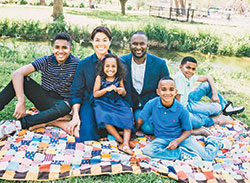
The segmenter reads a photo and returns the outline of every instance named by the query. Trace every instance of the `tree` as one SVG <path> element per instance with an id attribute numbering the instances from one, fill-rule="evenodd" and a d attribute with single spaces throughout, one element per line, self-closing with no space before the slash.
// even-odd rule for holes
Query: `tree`
<path id="1" fill-rule="evenodd" d="M 125 5 L 128 0 L 120 0 L 121 8 L 121 12 L 124 16 L 125 14 Z"/>
<path id="2" fill-rule="evenodd" d="M 94 0 L 89 0 L 89 8 L 94 9 Z"/>
<path id="3" fill-rule="evenodd" d="M 45 0 L 40 0 L 40 5 L 45 6 L 46 4 Z"/>
<path id="4" fill-rule="evenodd" d="M 63 13 L 63 0 L 54 0 L 53 3 L 53 11 L 52 16 L 54 21 L 61 20 L 65 19 L 64 18 Z"/>

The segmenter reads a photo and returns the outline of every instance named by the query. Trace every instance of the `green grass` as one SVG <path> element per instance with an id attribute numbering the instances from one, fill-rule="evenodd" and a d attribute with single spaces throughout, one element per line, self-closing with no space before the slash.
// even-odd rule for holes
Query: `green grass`
<path id="1" fill-rule="evenodd" d="M 249 96 L 250 88 L 249 82 L 250 78 L 249 69 L 250 65 L 245 62 L 242 64 L 246 64 L 241 67 L 236 65 L 241 62 L 231 63 L 238 58 L 232 57 L 215 57 L 211 55 L 205 55 L 194 53 L 168 52 L 168 53 L 161 49 L 154 50 L 152 48 L 150 51 L 159 56 L 168 59 L 167 63 L 172 76 L 177 71 L 180 60 L 185 56 L 190 55 L 194 56 L 199 60 L 198 73 L 200 74 L 213 76 L 219 89 L 227 100 L 228 99 L 239 105 L 243 105 L 247 108 L 245 112 L 236 116 L 234 116 L 250 126 L 250 113 L 248 109 L 250 108 L 250 100 Z M 10 74 L 16 69 L 25 64 L 31 63 L 34 59 L 51 53 L 51 48 L 49 42 L 36 43 L 32 42 L 21 42 L 13 40 L 0 41 L 0 92 L 11 79 Z M 117 183 L 118 182 L 153 183 L 170 182 L 168 183 L 177 182 L 172 179 L 166 179 L 152 173 L 142 174 L 137 175 L 126 173 L 125 174 L 113 175 L 90 176 L 84 177 L 75 177 L 53 181 L 49 181 L 49 183 L 66 183 L 77 182 L 81 183 L 96 182 L 104 183 L 109 182 Z M 81 58 L 83 58 L 93 53 L 92 47 L 86 45 L 82 48 L 78 43 L 74 43 L 73 54 Z M 10 104 L 5 107 L 3 111 L 0 112 L 0 119 L 13 119 L 14 105 L 16 100 L 13 100 Z M 113 52 L 120 55 L 128 53 L 128 50 L 114 48 Z M 36 72 L 30 76 L 38 82 L 40 82 L 40 73 Z M 18 181 L 8 181 L 0 180 L 4 183 L 16 182 Z M 27 108 L 32 106 L 31 102 L 27 102 Z M 246 59 L 245 57 L 238 60 Z M 248 59 L 244 61 L 250 61 Z"/>
<path id="2" fill-rule="evenodd" d="M 103 175 L 95 176 L 79 177 L 75 177 L 63 179 L 52 181 L 47 181 L 45 182 L 52 183 L 88 183 L 92 182 L 99 183 L 177 183 L 177 181 L 170 179 L 163 178 L 153 173 L 136 174 L 124 173 L 125 174 L 111 175 Z M 27 183 L 31 181 L 28 181 L 11 181 L 1 180 L 0 179 L 1 183 Z M 32 181 L 33 182 L 39 183 L 41 181 Z"/>
<path id="3" fill-rule="evenodd" d="M 106 20 L 116 21 L 123 22 L 129 22 L 133 21 L 133 22 L 137 21 L 140 22 L 141 20 L 145 20 L 145 16 L 139 15 L 132 15 L 128 14 L 122 15 L 120 12 L 104 11 L 97 10 L 93 11 L 84 11 L 70 10 L 66 10 L 67 15 L 68 14 L 79 15 L 87 16 L 91 18 L 96 18 Z"/>

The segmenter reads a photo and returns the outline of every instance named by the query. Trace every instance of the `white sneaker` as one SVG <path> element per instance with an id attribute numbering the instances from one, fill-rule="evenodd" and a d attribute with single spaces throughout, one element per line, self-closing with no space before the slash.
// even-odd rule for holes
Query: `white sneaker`
<path id="1" fill-rule="evenodd" d="M 219 149 L 223 149 L 230 150 L 232 148 L 232 144 L 231 141 L 227 140 L 229 139 L 224 139 L 224 137 L 222 140 L 218 140 Z"/>
<path id="2" fill-rule="evenodd" d="M 184 147 L 179 147 L 181 151 L 181 160 L 191 160 L 189 159 L 196 160 L 202 160 L 200 156 L 196 153 L 191 151 Z"/>
<path id="3" fill-rule="evenodd" d="M 231 101 L 228 101 L 228 102 L 222 112 L 223 112 L 223 114 L 228 116 L 229 115 L 241 113 L 244 111 L 245 107 L 242 106 L 238 107 L 233 105 Z"/>

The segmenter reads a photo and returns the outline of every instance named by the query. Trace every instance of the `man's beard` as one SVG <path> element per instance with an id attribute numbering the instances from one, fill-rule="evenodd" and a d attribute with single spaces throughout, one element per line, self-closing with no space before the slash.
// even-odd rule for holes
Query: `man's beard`
<path id="1" fill-rule="evenodd" d="M 144 57 L 146 55 L 147 51 L 143 52 L 144 53 L 139 56 L 137 55 L 132 51 L 132 54 L 134 57 L 139 59 Z"/>

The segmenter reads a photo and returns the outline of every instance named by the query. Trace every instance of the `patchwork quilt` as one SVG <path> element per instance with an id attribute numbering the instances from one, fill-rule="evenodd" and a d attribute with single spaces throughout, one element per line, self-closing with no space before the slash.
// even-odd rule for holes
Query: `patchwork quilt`
<path id="1" fill-rule="evenodd" d="M 152 136 L 142 136 L 135 139 L 136 147 L 132 150 L 135 152 L 133 156 L 128 155 L 118 150 L 116 141 L 89 141 L 82 143 L 76 143 L 74 137 L 68 135 L 63 131 L 58 128 L 52 127 L 40 128 L 33 131 L 23 130 L 0 141 L 0 179 L 13 180 L 53 180 L 68 177 L 107 174 L 115 174 L 128 172 L 135 173 L 152 172 L 164 177 L 172 178 L 178 181 L 189 182 L 208 182 L 212 183 L 221 182 L 246 182 L 250 183 L 250 132 L 248 126 L 236 120 L 233 125 L 221 126 L 215 126 L 210 129 L 214 135 L 227 138 L 233 143 L 232 149 L 229 151 L 221 149 L 216 158 L 213 162 L 210 162 L 198 160 L 172 161 L 151 158 L 142 154 L 141 149 L 152 140 Z M 204 144 L 205 137 L 197 136 L 197 140 L 202 144 Z"/>

